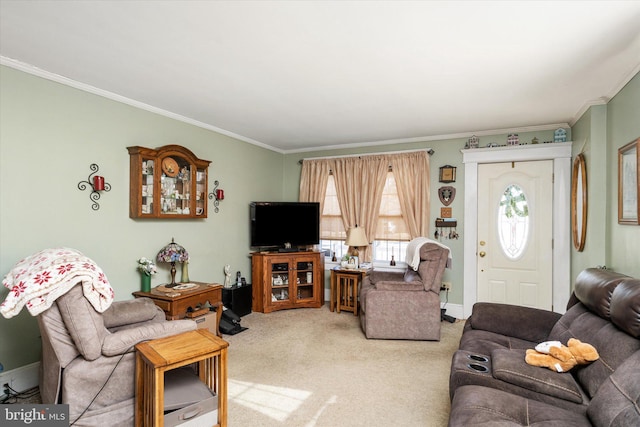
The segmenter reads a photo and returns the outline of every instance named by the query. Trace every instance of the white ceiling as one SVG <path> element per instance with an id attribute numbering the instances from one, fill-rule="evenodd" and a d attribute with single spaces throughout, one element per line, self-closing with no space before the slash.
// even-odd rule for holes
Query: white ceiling
<path id="1" fill-rule="evenodd" d="M 539 129 L 572 123 L 591 105 L 608 101 L 640 70 L 640 1 L 495 2 L 431 1 L 113 1 L 24 1 L 0 0 L 0 63 L 177 118 L 285 153 L 321 148 L 433 139 L 445 136 L 462 136 L 498 130 Z"/>

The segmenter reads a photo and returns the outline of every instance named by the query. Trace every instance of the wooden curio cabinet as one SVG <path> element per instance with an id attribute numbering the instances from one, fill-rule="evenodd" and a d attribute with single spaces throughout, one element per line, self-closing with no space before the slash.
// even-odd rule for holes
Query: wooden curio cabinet
<path id="1" fill-rule="evenodd" d="M 130 202 L 129 217 L 134 218 L 153 218 L 170 219 L 193 218 L 207 218 L 208 167 L 211 161 L 199 159 L 189 149 L 176 145 L 168 145 L 156 149 L 152 149 L 138 146 L 127 147 L 130 157 Z"/>
<path id="2" fill-rule="evenodd" d="M 324 258 L 321 252 L 301 252 L 289 253 L 267 252 L 257 252 L 252 254 L 253 311 L 268 313 L 277 310 L 295 308 L 320 308 L 324 302 Z"/>

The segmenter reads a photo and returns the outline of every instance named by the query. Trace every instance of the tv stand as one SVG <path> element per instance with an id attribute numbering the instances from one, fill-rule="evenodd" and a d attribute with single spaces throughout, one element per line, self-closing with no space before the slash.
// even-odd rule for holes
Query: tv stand
<path id="1" fill-rule="evenodd" d="M 267 313 L 278 310 L 296 308 L 320 308 L 324 303 L 324 253 L 315 251 L 305 251 L 295 250 L 295 252 L 266 252 L 252 253 L 252 269 L 253 311 Z"/>

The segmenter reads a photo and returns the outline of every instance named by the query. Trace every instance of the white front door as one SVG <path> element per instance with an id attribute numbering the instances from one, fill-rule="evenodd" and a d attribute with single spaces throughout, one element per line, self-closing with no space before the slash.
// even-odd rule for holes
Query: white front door
<path id="1" fill-rule="evenodd" d="M 552 160 L 480 164 L 478 168 L 478 213 L 477 252 L 477 300 L 527 306 L 551 310 L 553 303 L 553 164 Z"/>

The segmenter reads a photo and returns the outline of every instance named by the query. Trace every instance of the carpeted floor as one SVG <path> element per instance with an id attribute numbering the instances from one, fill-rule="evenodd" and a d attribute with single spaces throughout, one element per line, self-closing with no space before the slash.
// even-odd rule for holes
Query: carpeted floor
<path id="1" fill-rule="evenodd" d="M 350 313 L 331 313 L 326 305 L 320 309 L 299 309 L 275 312 L 270 314 L 252 313 L 242 318 L 241 324 L 250 329 L 233 336 L 222 336 L 230 343 L 228 362 L 228 427 L 349 427 L 353 426 L 436 427 L 447 425 L 450 407 L 448 385 L 451 358 L 458 345 L 463 326 L 462 320 L 455 323 L 442 322 L 441 342 L 384 340 L 367 340 L 361 330 L 357 318 Z M 25 393 L 22 399 L 12 399 L 11 403 L 40 403 L 36 388 L 35 394 Z"/>
<path id="2" fill-rule="evenodd" d="M 320 309 L 301 309 L 281 311 L 268 314 L 252 313 L 242 318 L 242 325 L 250 328 L 235 336 L 223 336 L 229 343 L 229 427 L 262 426 L 330 427 L 387 425 L 398 426 L 446 426 L 450 408 L 448 385 L 451 358 L 458 345 L 464 323 L 459 321 L 454 324 L 443 322 L 441 342 L 382 340 L 366 340 L 359 326 L 358 319 L 350 313 L 331 313 L 327 306 Z"/>

